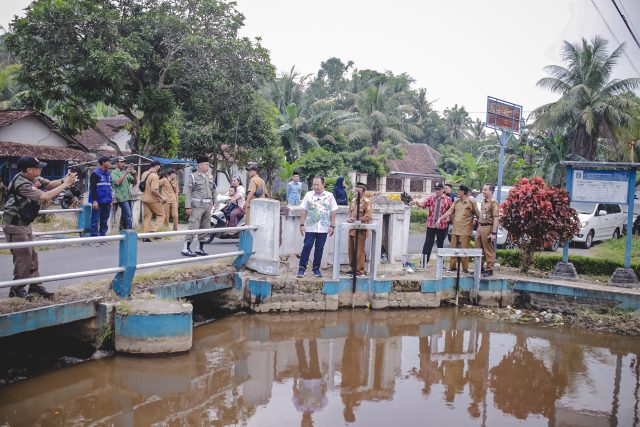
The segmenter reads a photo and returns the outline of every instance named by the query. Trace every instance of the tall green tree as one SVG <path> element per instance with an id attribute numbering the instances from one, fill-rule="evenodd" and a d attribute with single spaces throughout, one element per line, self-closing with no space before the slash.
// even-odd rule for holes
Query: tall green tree
<path id="1" fill-rule="evenodd" d="M 542 106 L 533 111 L 532 115 L 536 119 L 534 128 L 548 130 L 557 127 L 571 127 L 573 142 L 571 152 L 588 160 L 595 160 L 599 145 L 604 143 L 617 144 L 616 132 L 634 120 L 633 111 L 640 109 L 640 104 L 630 91 L 640 86 L 640 79 L 636 78 L 610 80 L 613 70 L 624 50 L 624 44 L 620 44 L 610 55 L 607 50 L 608 41 L 598 36 L 589 41 L 583 38 L 581 43 L 572 43 L 565 41 L 562 48 L 562 56 L 565 66 L 551 65 L 545 67 L 545 71 L 551 75 L 538 81 L 537 85 L 560 95 L 560 100 Z"/>
<path id="2" fill-rule="evenodd" d="M 444 114 L 445 129 L 449 138 L 461 140 L 469 138 L 470 135 L 469 128 L 471 124 L 471 119 L 464 106 L 459 107 L 456 103 L 453 108 L 449 108 L 445 109 Z"/>
<path id="3" fill-rule="evenodd" d="M 54 113 L 60 120 L 63 129 L 72 135 L 94 123 L 92 107 L 99 100 L 117 109 L 134 123 L 133 151 L 159 152 L 165 144 L 158 145 L 165 135 L 166 123 L 174 119 L 177 110 L 209 120 L 220 112 L 234 111 L 247 103 L 263 78 L 270 78 L 273 71 L 266 51 L 258 42 L 237 36 L 244 19 L 231 2 L 212 0 L 184 0 L 180 2 L 161 0 L 36 0 L 27 8 L 25 17 L 15 19 L 11 24 L 12 33 L 7 36 L 7 46 L 22 65 L 19 77 L 29 90 L 23 101 L 26 106 L 42 110 L 49 100 L 55 102 Z"/>

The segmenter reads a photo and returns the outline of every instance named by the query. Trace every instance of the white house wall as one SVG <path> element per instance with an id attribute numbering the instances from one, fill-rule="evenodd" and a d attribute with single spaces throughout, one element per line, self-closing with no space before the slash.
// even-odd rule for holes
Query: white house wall
<path id="1" fill-rule="evenodd" d="M 131 135 L 126 129 L 121 130 L 112 137 L 111 140 L 113 142 L 117 145 L 121 152 L 132 151 L 128 143 L 131 139 Z"/>
<path id="2" fill-rule="evenodd" d="M 63 148 L 68 148 L 68 144 L 66 140 L 51 130 L 39 120 L 33 117 L 25 117 L 8 126 L 0 128 L 0 141 L 32 145 L 39 145 Z"/>

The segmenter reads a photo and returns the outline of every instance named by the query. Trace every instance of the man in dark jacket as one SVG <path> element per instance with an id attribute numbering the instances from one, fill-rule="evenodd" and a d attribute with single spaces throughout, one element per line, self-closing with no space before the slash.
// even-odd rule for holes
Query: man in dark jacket
<path id="1" fill-rule="evenodd" d="M 7 243 L 25 242 L 33 240 L 31 222 L 36 219 L 39 208 L 39 201 L 48 201 L 52 200 L 65 189 L 74 184 L 77 174 L 70 172 L 62 179 L 50 181 L 40 177 L 41 171 L 46 165 L 34 157 L 22 156 L 17 163 L 19 172 L 12 180 L 8 188 L 8 198 L 4 209 L 3 222 L 3 230 L 5 234 Z M 32 278 L 39 276 L 39 266 L 37 252 L 34 248 L 11 249 L 14 265 L 13 280 Z M 53 295 L 40 284 L 36 283 L 29 286 L 29 294 L 25 289 L 25 285 L 11 287 L 9 297 L 29 298 L 34 294 L 49 298 Z"/>
<path id="2" fill-rule="evenodd" d="M 92 205 L 91 226 L 91 236 L 105 236 L 108 230 L 108 222 L 111 210 L 112 196 L 111 178 L 110 167 L 110 157 L 103 156 L 98 159 L 99 167 L 90 175 L 89 201 Z"/>

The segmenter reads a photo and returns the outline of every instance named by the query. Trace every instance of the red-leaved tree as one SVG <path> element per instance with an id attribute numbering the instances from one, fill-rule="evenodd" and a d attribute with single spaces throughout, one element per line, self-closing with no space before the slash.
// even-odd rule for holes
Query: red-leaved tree
<path id="1" fill-rule="evenodd" d="M 510 190 L 507 198 L 502 205 L 503 213 L 502 224 L 520 249 L 522 255 L 521 260 L 521 271 L 526 272 L 532 264 L 534 251 L 541 249 L 557 240 L 561 242 L 571 238 L 579 232 L 579 219 L 575 209 L 570 207 L 569 195 L 566 190 L 552 187 L 546 184 L 542 178 L 536 177 L 531 179 L 522 178 L 515 187 Z"/>

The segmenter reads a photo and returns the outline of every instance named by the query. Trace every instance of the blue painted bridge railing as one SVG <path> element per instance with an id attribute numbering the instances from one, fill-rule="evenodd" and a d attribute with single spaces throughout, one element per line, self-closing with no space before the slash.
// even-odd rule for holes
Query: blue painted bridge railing
<path id="1" fill-rule="evenodd" d="M 73 214 L 77 213 L 77 229 L 69 229 L 50 231 L 32 232 L 33 237 L 56 235 L 72 234 L 79 233 L 80 236 L 89 234 L 91 225 L 91 205 L 84 205 L 80 208 L 62 209 L 44 209 L 39 211 L 39 215 L 54 214 Z M 4 240 L 5 236 L 0 233 L 0 239 Z M 0 211 L 0 217 L 4 212 L 5 211 Z"/>
<path id="2" fill-rule="evenodd" d="M 86 244 L 119 241 L 119 265 L 116 267 L 68 273 L 7 281 L 0 281 L 0 288 L 4 288 L 31 284 L 107 274 L 116 274 L 110 285 L 119 297 L 126 297 L 130 295 L 133 279 L 138 270 L 224 258 L 235 257 L 234 266 L 239 268 L 246 264 L 252 253 L 253 245 L 252 230 L 256 230 L 258 226 L 244 226 L 240 227 L 233 227 L 148 233 L 137 233 L 133 230 L 124 230 L 118 235 L 79 238 L 55 239 L 10 243 L 0 243 L 0 249 L 11 249 L 52 246 L 66 246 L 76 244 Z M 238 250 L 219 254 L 187 258 L 180 258 L 147 263 L 137 264 L 138 239 L 183 235 L 221 233 L 226 232 L 240 232 L 239 246 Z"/>

